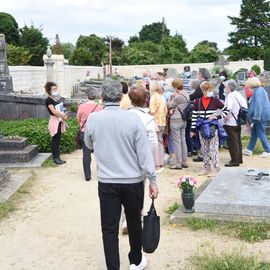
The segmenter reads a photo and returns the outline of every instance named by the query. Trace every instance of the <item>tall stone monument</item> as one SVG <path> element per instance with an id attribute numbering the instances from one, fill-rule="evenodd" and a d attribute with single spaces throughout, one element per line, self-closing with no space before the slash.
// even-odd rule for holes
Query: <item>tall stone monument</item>
<path id="1" fill-rule="evenodd" d="M 7 62 L 7 44 L 5 41 L 5 36 L 4 34 L 0 34 L 0 93 L 9 93 L 13 92 L 13 86 L 12 77 L 10 76 L 8 67 Z"/>
<path id="2" fill-rule="evenodd" d="M 54 77 L 53 64 L 54 66 L 55 61 L 52 60 L 52 52 L 50 48 L 50 46 L 47 47 L 46 56 L 48 56 L 44 59 L 44 63 L 46 67 L 47 71 L 47 81 L 54 81 L 55 78 Z"/>

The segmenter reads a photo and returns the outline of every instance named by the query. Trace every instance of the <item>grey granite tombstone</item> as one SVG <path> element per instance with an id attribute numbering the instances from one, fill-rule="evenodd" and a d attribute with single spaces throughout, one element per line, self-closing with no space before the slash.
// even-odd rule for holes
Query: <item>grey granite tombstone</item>
<path id="1" fill-rule="evenodd" d="M 225 168 L 220 171 L 216 177 L 202 193 L 195 202 L 195 212 L 198 213 L 214 214 L 223 216 L 226 215 L 260 217 L 270 217 L 270 176 L 265 176 L 260 180 L 255 180 L 255 176 L 248 176 L 247 173 L 248 170 L 243 168 Z M 255 171 L 269 173 L 269 169 L 255 169 Z"/>
<path id="2" fill-rule="evenodd" d="M 4 168 L 0 168 L 0 190 L 4 188 L 6 184 L 10 179 L 10 173 Z"/>
<path id="3" fill-rule="evenodd" d="M 176 79 L 178 74 L 176 69 L 174 68 L 169 68 L 167 71 L 167 77 L 173 78 Z"/>
<path id="4" fill-rule="evenodd" d="M 8 93 L 13 92 L 13 86 L 12 77 L 10 76 L 8 67 L 7 62 L 7 45 L 5 41 L 5 36 L 4 34 L 0 34 L 0 93 Z"/>

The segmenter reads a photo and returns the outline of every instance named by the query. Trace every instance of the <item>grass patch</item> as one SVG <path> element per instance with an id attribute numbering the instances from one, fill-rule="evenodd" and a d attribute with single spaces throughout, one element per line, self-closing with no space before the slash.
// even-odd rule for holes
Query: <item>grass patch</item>
<path id="1" fill-rule="evenodd" d="M 264 152 L 264 150 L 259 139 L 258 140 L 255 146 L 253 153 L 256 154 L 262 154 L 260 153 Z M 243 136 L 242 137 L 242 142 L 243 148 L 247 148 L 248 142 L 249 144 L 250 136 L 246 135 L 245 135 Z M 270 140 L 270 136 L 267 136 L 268 140 L 269 142 Z"/>
<path id="2" fill-rule="evenodd" d="M 229 223 L 226 225 L 224 225 L 223 229 L 225 234 L 234 235 L 240 239 L 245 241 L 248 242 L 255 242 L 262 241 L 268 239 L 270 239 L 270 224 L 264 223 Z"/>
<path id="3" fill-rule="evenodd" d="M 192 217 L 193 218 L 188 218 L 186 222 L 187 226 L 192 230 L 197 231 L 195 230 L 200 230 L 205 229 L 212 230 L 218 226 L 218 222 L 214 220 L 208 219 L 200 219 Z"/>
<path id="4" fill-rule="evenodd" d="M 234 251 L 227 253 L 224 252 L 219 255 L 217 255 L 214 249 L 209 249 L 201 251 L 201 253 L 191 258 L 191 262 L 196 270 L 270 270 L 270 262 L 260 262 L 257 256 L 246 256 L 243 251 L 243 249 Z"/>
<path id="5" fill-rule="evenodd" d="M 180 205 L 176 202 L 166 210 L 164 212 L 171 215 L 173 213 L 178 209 Z"/>
<path id="6" fill-rule="evenodd" d="M 195 231 L 200 230 L 208 230 L 239 238 L 240 239 L 247 242 L 257 242 L 265 240 L 270 238 L 270 224 L 264 223 L 255 223 L 233 222 L 220 222 L 215 220 L 209 219 L 202 219 L 193 217 L 186 220 L 186 224 L 188 228 Z"/>
<path id="7" fill-rule="evenodd" d="M 10 213 L 16 211 L 18 204 L 22 201 L 23 195 L 28 194 L 30 193 L 30 189 L 33 183 L 36 179 L 36 174 L 32 172 L 32 176 L 14 193 L 11 197 L 10 199 L 5 202 L 0 203 L 0 221 L 3 217 L 4 218 Z"/>
<path id="8" fill-rule="evenodd" d="M 56 165 L 53 161 L 53 158 L 51 157 L 47 159 L 42 165 L 42 167 L 46 168 L 57 167 L 57 163 Z"/>
<path id="9" fill-rule="evenodd" d="M 16 209 L 14 202 L 10 201 L 6 201 L 8 202 L 0 203 L 0 220 L 5 217 L 11 212 L 15 211 Z"/>

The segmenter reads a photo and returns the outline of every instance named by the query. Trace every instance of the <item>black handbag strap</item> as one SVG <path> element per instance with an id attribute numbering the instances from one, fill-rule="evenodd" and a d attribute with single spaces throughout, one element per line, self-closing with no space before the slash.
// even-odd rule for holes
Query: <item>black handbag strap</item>
<path id="1" fill-rule="evenodd" d="M 81 127 L 79 131 L 81 132 L 82 128 L 83 128 L 87 121 L 87 119 L 86 119 Z M 89 113 L 89 115 L 94 112 L 96 108 L 98 105 L 98 103 L 97 103 L 93 110 Z M 88 117 L 87 116 L 87 118 L 88 118 Z"/>
<path id="2" fill-rule="evenodd" d="M 238 125 L 238 121 L 235 116 L 233 112 L 231 112 L 231 113 L 235 120 Z M 242 107 L 239 102 L 237 98 L 235 97 L 234 97 L 237 101 L 239 105 L 239 112 L 241 108 Z"/>
<path id="3" fill-rule="evenodd" d="M 156 210 L 154 204 L 154 199 L 155 199 L 153 195 L 151 199 L 152 199 L 152 202 L 150 207 L 149 214 L 151 212 L 155 214 L 156 216 Z"/>

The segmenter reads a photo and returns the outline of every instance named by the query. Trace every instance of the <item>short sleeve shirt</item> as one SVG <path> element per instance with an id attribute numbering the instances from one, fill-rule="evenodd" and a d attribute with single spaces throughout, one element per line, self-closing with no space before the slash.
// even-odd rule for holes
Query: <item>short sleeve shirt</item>
<path id="1" fill-rule="evenodd" d="M 49 96 L 46 100 L 46 104 L 48 111 L 50 114 L 50 115 L 54 115 L 49 108 L 49 105 L 57 106 L 56 105 L 60 103 L 56 101 L 50 97 Z"/>

